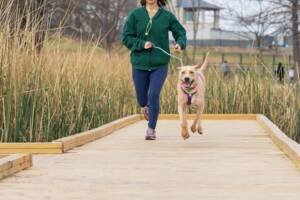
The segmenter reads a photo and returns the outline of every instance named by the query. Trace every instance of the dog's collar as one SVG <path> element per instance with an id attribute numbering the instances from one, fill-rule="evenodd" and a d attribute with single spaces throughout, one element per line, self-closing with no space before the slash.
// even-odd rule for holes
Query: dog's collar
<path id="1" fill-rule="evenodd" d="M 196 85 L 193 81 L 189 87 L 185 87 L 187 86 L 182 82 L 181 84 L 181 88 L 183 92 L 187 95 L 188 100 L 187 104 L 190 105 L 191 105 L 192 99 L 192 98 L 197 92 Z"/>

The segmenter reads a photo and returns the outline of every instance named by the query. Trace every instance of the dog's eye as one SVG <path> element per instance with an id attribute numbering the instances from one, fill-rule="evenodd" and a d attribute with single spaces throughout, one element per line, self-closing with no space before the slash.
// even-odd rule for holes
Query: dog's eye
<path id="1" fill-rule="evenodd" d="M 189 71 L 191 72 L 189 73 L 193 75 L 195 73 L 193 71 Z"/>
<path id="2" fill-rule="evenodd" d="M 183 71 L 180 73 L 184 74 L 187 72 Z"/>

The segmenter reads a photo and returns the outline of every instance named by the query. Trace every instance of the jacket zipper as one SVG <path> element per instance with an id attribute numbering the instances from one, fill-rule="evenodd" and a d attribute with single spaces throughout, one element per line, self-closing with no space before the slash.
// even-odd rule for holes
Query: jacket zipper
<path id="1" fill-rule="evenodd" d="M 149 49 L 150 53 L 149 51 L 148 65 L 149 63 L 148 70 L 151 71 L 152 69 L 152 65 L 151 61 L 152 53 L 153 48 Z M 158 15 L 158 11 L 159 12 L 161 8 L 160 7 L 156 14 L 152 17 L 152 25 L 153 27 L 153 22 L 154 18 Z M 150 36 L 151 34 L 150 35 L 151 29 L 147 37 L 147 39 L 150 39 L 149 41 L 152 42 Z M 144 8 L 147 14 L 148 18 L 149 21 L 150 19 L 150 17 L 148 11 L 147 12 L 146 8 Z"/>

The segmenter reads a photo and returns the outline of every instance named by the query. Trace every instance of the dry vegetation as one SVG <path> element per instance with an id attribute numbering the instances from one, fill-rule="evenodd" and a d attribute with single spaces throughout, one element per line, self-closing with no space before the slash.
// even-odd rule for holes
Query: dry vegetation
<path id="1" fill-rule="evenodd" d="M 36 54 L 34 49 L 27 45 L 25 47 L 17 42 L 9 45 L 4 34 L 0 34 L 0 57 L 1 74 L 0 78 L 1 84 L 0 88 L 1 142 L 9 142 L 13 141 L 20 142 L 50 141 L 54 139 L 96 127 L 118 118 L 138 112 L 131 79 L 131 67 L 129 63 L 129 57 L 127 53 L 105 53 L 94 44 L 77 44 L 76 48 L 70 48 L 70 41 L 62 40 L 57 36 L 51 40 L 40 55 Z M 223 78 L 215 66 L 210 66 L 207 75 L 208 81 L 206 103 L 206 113 L 262 113 L 267 115 L 291 137 L 299 140 L 300 117 L 299 100 L 296 96 L 296 91 L 292 85 L 281 85 L 276 83 L 271 76 L 259 77 L 255 71 L 245 74 L 237 74 L 230 78 Z M 176 96 L 176 90 L 177 72 L 173 64 L 162 95 L 162 113 L 177 113 Z"/>

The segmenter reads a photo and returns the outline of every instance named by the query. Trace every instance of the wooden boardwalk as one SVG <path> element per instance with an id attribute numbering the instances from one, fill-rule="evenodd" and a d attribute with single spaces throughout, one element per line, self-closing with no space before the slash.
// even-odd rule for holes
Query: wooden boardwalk
<path id="1" fill-rule="evenodd" d="M 280 200 L 284 199 L 291 200 L 300 200 L 300 173 L 292 162 L 274 144 L 270 138 L 255 120 L 247 120 L 221 121 L 207 120 L 203 122 L 205 135 L 193 135 L 189 140 L 183 141 L 180 137 L 178 120 L 160 120 L 158 128 L 159 139 L 155 141 L 143 141 L 146 122 L 141 121 L 121 129 L 106 137 L 70 151 L 61 155 L 34 155 L 32 168 L 0 181 L 0 198 L 7 200 L 57 200 L 75 200 L 79 199 L 96 200 L 186 200 L 197 200 L 201 199 L 208 200 L 260 200 Z"/>

